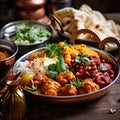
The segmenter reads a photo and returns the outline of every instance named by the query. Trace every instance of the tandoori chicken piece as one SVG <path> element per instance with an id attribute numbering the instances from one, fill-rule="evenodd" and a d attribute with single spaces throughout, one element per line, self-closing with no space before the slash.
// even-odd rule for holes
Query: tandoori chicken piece
<path id="1" fill-rule="evenodd" d="M 77 95 L 77 88 L 73 85 L 68 85 L 70 86 L 65 86 L 60 88 L 59 93 L 60 96 L 66 96 Z"/>
<path id="2" fill-rule="evenodd" d="M 42 84 L 41 89 L 42 93 L 48 95 L 57 96 L 58 94 L 58 92 L 61 86 L 58 82 L 53 80 L 54 79 L 51 79 L 46 76 L 45 77 L 44 75 Z"/>
<path id="3" fill-rule="evenodd" d="M 64 71 L 66 72 L 62 72 L 56 77 L 56 81 L 57 81 L 62 85 L 64 85 L 70 81 L 76 81 L 76 77 L 74 75 L 71 71 Z"/>
<path id="4" fill-rule="evenodd" d="M 78 92 L 79 90 L 79 94 L 83 94 L 87 93 L 94 92 L 100 89 L 99 85 L 98 85 L 94 82 L 93 81 L 91 78 L 86 78 L 88 79 L 84 79 L 83 82 L 83 87 L 79 88 Z"/>

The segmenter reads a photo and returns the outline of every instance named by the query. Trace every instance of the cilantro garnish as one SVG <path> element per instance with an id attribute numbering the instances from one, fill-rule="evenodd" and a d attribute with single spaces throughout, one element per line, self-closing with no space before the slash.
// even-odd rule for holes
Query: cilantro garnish
<path id="1" fill-rule="evenodd" d="M 99 69 L 102 71 L 106 71 L 107 70 L 106 66 L 105 66 L 102 64 L 100 64 Z"/>
<path id="2" fill-rule="evenodd" d="M 78 77 L 77 80 L 73 82 L 73 81 L 68 82 L 70 83 L 65 84 L 65 86 L 74 85 L 77 89 L 83 87 L 83 84 L 79 79 Z"/>
<path id="3" fill-rule="evenodd" d="M 37 89 L 37 87 L 36 86 L 32 84 L 32 87 L 25 86 L 24 89 L 31 91 L 36 91 Z"/>
<path id="4" fill-rule="evenodd" d="M 83 58 L 83 54 L 81 53 L 79 54 L 77 55 L 79 56 L 76 56 L 75 62 L 80 63 L 81 62 Z"/>
<path id="5" fill-rule="evenodd" d="M 48 67 L 49 74 L 50 78 L 54 78 L 61 72 L 67 71 L 68 70 L 68 66 L 64 63 L 64 58 L 62 57 L 58 57 L 58 62 L 57 62 L 54 64 L 50 64 Z"/>
<path id="6" fill-rule="evenodd" d="M 83 54 L 81 53 L 79 54 L 78 54 L 77 58 L 76 56 L 75 62 L 80 63 L 80 62 L 84 62 L 86 66 L 89 66 L 90 64 L 90 57 L 88 56 L 83 56 Z"/>
<path id="7" fill-rule="evenodd" d="M 64 46 L 58 47 L 58 45 L 59 44 L 55 43 L 50 44 L 52 43 L 48 43 L 45 48 L 46 56 L 49 57 L 60 56 L 62 51 L 64 48 L 66 44 L 66 42 Z"/>

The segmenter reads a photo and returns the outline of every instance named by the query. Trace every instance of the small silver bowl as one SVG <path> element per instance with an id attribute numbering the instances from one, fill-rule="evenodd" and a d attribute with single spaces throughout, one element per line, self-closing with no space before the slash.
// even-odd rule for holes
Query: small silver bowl
<path id="1" fill-rule="evenodd" d="M 52 35 L 53 31 L 52 33 L 52 28 L 48 25 L 44 23 L 39 22 L 31 20 L 21 20 L 17 21 L 14 21 L 9 23 L 5 25 L 1 28 L 0 37 L 0 38 L 8 40 L 8 36 L 9 38 L 15 34 L 18 29 L 17 28 L 18 25 L 23 24 L 27 24 L 27 26 L 36 27 L 34 28 L 39 28 L 39 27 L 44 29 L 50 32 L 51 33 L 51 37 L 50 35 L 49 37 L 45 39 L 40 41 L 39 43 L 35 43 L 26 45 L 27 44 L 18 45 L 19 49 L 17 56 L 18 57 L 19 57 L 28 52 L 37 48 L 44 47 L 45 45 L 46 44 L 51 41 Z"/>

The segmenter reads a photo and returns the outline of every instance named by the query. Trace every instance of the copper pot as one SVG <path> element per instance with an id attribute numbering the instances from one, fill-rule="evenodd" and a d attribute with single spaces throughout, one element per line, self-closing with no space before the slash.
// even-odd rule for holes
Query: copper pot
<path id="1" fill-rule="evenodd" d="M 39 18 L 41 18 L 45 16 L 45 10 L 43 6 L 42 8 L 34 10 L 18 10 L 16 9 L 15 13 L 18 18 L 23 19 L 28 19 L 35 20 Z"/>
<path id="2" fill-rule="evenodd" d="M 42 17 L 44 18 L 35 19 L 39 22 L 42 22 L 47 24 L 50 25 L 51 23 L 50 19 L 46 16 Z"/>
<path id="3" fill-rule="evenodd" d="M 0 60 L 0 84 L 1 84 L 3 79 L 6 78 L 6 75 L 7 77 L 14 63 L 16 58 L 16 54 L 18 53 L 18 46 L 12 42 L 1 38 L 0 41 L 0 51 L 2 51 L 2 50 L 7 52 L 11 55 L 10 56 L 2 60 Z"/>
<path id="4" fill-rule="evenodd" d="M 44 6 L 46 2 L 46 0 L 13 0 L 15 6 L 23 9 L 36 9 L 40 8 Z"/>

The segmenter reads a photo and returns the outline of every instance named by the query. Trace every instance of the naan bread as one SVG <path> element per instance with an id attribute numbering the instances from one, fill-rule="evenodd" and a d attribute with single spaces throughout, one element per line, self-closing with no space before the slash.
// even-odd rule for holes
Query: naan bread
<path id="1" fill-rule="evenodd" d="M 75 9 L 71 7 L 68 7 L 55 11 L 54 14 L 61 22 L 63 26 L 63 30 L 66 32 L 64 33 L 70 35 L 74 34 L 72 33 L 81 29 L 88 29 L 92 31 L 97 34 L 100 39 L 101 40 L 102 40 L 108 37 L 114 37 L 118 39 L 120 39 L 120 25 L 115 23 L 113 20 L 107 20 L 103 15 L 101 12 L 94 10 L 89 6 L 85 4 L 83 4 L 79 9 Z M 109 44 L 106 44 L 105 48 L 107 51 L 111 51 L 117 49 L 117 45 L 112 43 L 107 43 Z M 87 34 L 80 34 L 78 37 L 78 38 L 83 39 L 93 39 L 91 35 Z"/>

